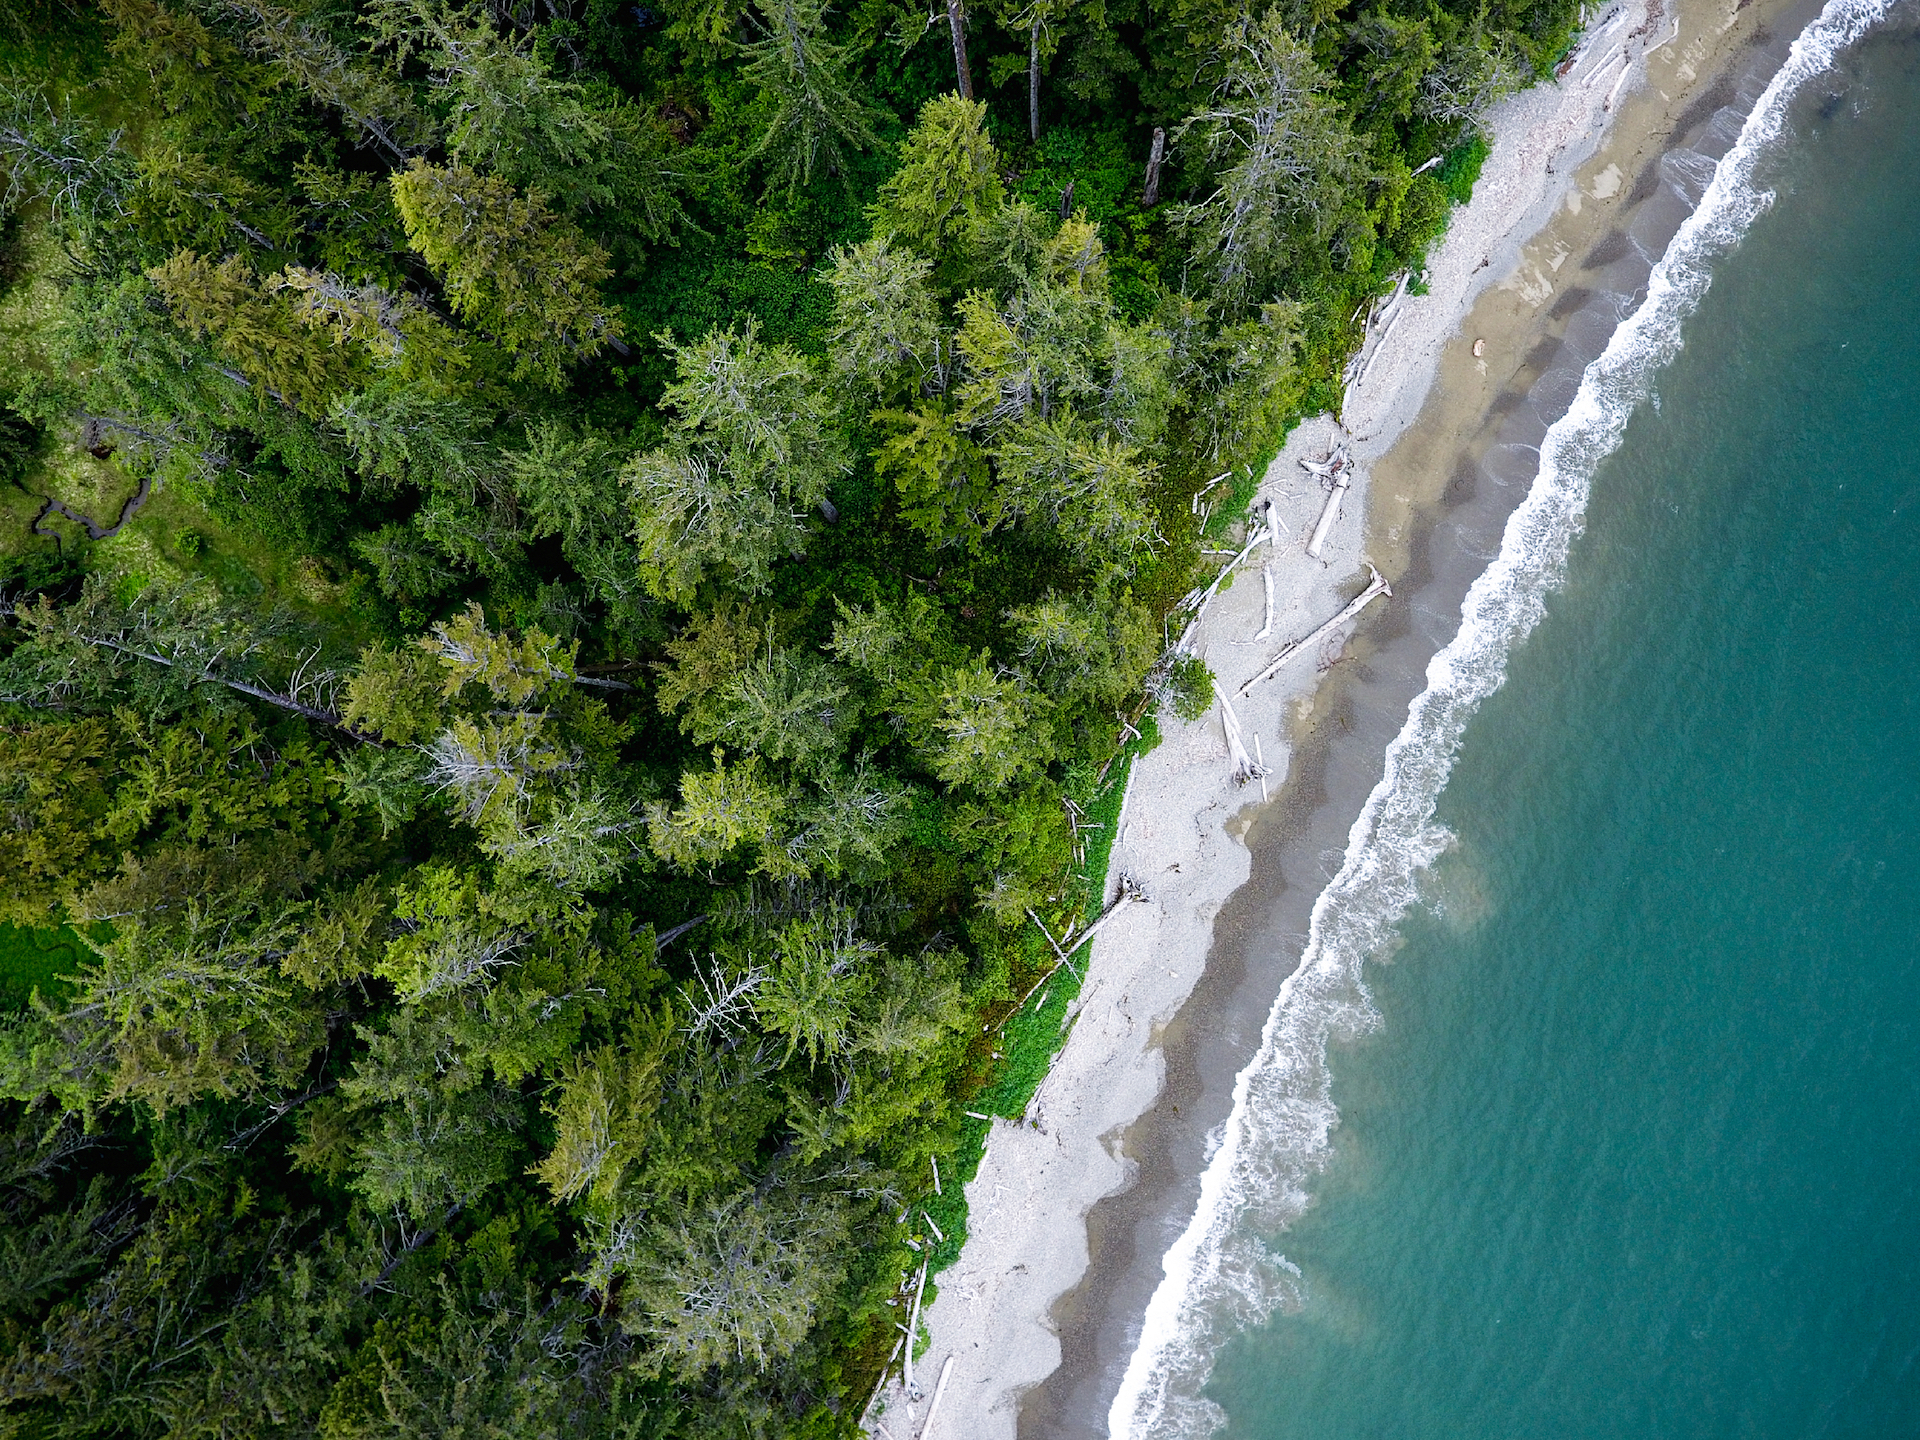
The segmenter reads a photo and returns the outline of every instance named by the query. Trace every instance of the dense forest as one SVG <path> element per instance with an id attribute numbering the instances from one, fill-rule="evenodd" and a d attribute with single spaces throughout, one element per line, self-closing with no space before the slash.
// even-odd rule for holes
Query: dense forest
<path id="1" fill-rule="evenodd" d="M 1368 304 L 1418 266 L 1486 154 L 1475 119 L 1502 92 L 1548 74 L 1578 20 L 1570 0 L 987 0 L 849 0 L 13 0 L 0 14 L 0 579 L 0 611 L 0 1434 L 61 1436 L 823 1437 L 850 1433 L 897 1345 L 920 1276 L 955 1253 L 986 1114 L 1018 1115 L 1058 1035 L 1073 979 L 1051 940 L 1097 910 L 1118 783 L 1159 706 L 1205 702 L 1205 669 L 1165 653 L 1205 557 L 1293 418 L 1333 404 Z"/>

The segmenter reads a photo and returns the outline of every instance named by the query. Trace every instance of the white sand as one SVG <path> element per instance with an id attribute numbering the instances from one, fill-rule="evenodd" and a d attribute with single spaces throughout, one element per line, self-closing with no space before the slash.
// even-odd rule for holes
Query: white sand
<path id="1" fill-rule="evenodd" d="M 1189 726 L 1163 714 L 1164 744 L 1141 761 L 1112 855 L 1109 896 L 1123 871 L 1143 884 L 1150 903 L 1129 906 L 1095 942 L 1075 1026 L 1023 1123 L 996 1119 L 977 1178 L 968 1187 L 969 1239 L 924 1317 L 931 1344 L 916 1363 L 916 1398 L 892 1383 L 869 1415 L 869 1431 L 888 1440 L 917 1438 L 935 1380 L 950 1356 L 956 1361 L 932 1434 L 939 1440 L 1013 1440 L 1019 1397 L 1057 1368 L 1061 1348 L 1047 1316 L 1056 1299 L 1079 1282 L 1089 1263 L 1085 1216 L 1096 1202 L 1129 1186 L 1134 1166 L 1121 1153 L 1126 1129 L 1154 1104 L 1164 1080 L 1158 1033 L 1186 1000 L 1207 962 L 1216 914 L 1250 875 L 1251 857 L 1227 823 L 1246 806 L 1261 804 L 1259 786 L 1232 783 L 1218 706 L 1206 720 Z M 1264 476 L 1262 490 L 1292 535 L 1256 552 L 1206 614 L 1195 645 L 1231 695 L 1281 648 L 1337 613 L 1364 581 L 1367 473 L 1417 415 L 1433 383 L 1440 355 L 1485 287 L 1500 281 L 1538 306 L 1554 293 L 1555 256 L 1526 254 L 1525 245 L 1567 200 L 1577 171 L 1592 157 L 1626 96 L 1651 77 L 1665 98 L 1683 93 L 1734 17 L 1733 0 L 1677 0 L 1682 34 L 1658 0 L 1629 0 L 1602 13 L 1574 69 L 1557 84 L 1537 87 L 1500 105 L 1489 119 L 1493 148 L 1470 205 L 1455 211 L 1448 234 L 1430 261 L 1427 295 L 1404 298 L 1375 324 L 1361 378 L 1348 391 L 1346 417 L 1358 471 L 1321 562 L 1303 553 L 1325 495 L 1297 460 L 1323 457 L 1339 431 L 1326 416 L 1301 424 Z M 1324 654 L 1300 656 L 1236 707 L 1249 750 L 1259 735 L 1275 795 L 1287 772 L 1290 720 L 1316 686 Z M 1255 643 L 1265 607 L 1260 564 L 1271 559 L 1275 573 L 1275 622 L 1268 640 Z M 1586 194 L 1605 200 L 1620 184 L 1618 170 L 1587 183 Z"/>

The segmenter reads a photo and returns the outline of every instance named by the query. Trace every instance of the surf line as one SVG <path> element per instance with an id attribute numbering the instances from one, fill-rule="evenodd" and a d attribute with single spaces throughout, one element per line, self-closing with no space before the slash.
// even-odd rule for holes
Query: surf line
<path id="1" fill-rule="evenodd" d="M 1535 483 L 1507 523 L 1498 557 L 1468 590 L 1458 634 L 1428 663 L 1428 683 L 1386 754 L 1385 771 L 1353 825 L 1342 869 L 1314 903 L 1305 953 L 1271 1008 L 1257 1053 L 1236 1079 L 1229 1118 L 1204 1174 L 1195 1214 L 1171 1249 L 1108 1418 L 1111 1440 L 1204 1436 L 1226 1418 L 1202 1393 L 1215 1352 L 1230 1331 L 1259 1323 L 1295 1286 L 1298 1272 L 1258 1239 L 1281 1229 L 1306 1206 L 1305 1180 L 1317 1169 L 1336 1117 L 1324 1054 L 1329 1034 L 1369 1029 L 1375 1020 L 1360 967 L 1416 898 L 1418 875 L 1449 843 L 1432 817 L 1469 717 L 1504 682 L 1507 655 L 1543 616 L 1547 596 L 1563 582 L 1569 547 L 1581 528 L 1593 472 L 1615 448 L 1656 372 L 1681 348 L 1680 328 L 1709 287 L 1712 261 L 1731 247 L 1775 198 L 1755 182 L 1756 167 L 1782 136 L 1791 99 L 1889 11 L 1895 0 L 1829 0 L 1766 87 L 1703 194 L 1650 274 L 1645 301 L 1614 333 L 1602 355 L 1587 367 L 1570 410 L 1547 431 Z"/>

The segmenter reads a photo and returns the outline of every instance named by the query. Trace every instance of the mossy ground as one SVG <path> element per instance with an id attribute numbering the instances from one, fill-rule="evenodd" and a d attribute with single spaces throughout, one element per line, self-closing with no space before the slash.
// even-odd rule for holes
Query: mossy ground
<path id="1" fill-rule="evenodd" d="M 63 977 L 72 973 L 83 963 L 88 950 L 79 934 L 64 926 L 58 929 L 24 928 L 0 922 L 0 1011 L 13 1012 L 26 1008 L 35 990 L 51 999 L 64 988 Z"/>

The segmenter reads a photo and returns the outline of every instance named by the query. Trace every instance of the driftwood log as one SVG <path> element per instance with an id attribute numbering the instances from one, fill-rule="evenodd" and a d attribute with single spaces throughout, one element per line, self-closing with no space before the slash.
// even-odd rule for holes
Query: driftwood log
<path id="1" fill-rule="evenodd" d="M 926 1419 L 920 1432 L 920 1440 L 927 1440 L 932 1435 L 934 1423 L 955 1362 L 955 1357 L 949 1354 L 944 1363 L 928 1411 Z"/>
<path id="2" fill-rule="evenodd" d="M 1390 586 L 1374 567 L 1368 565 L 1372 578 L 1368 586 L 1335 616 L 1301 639 L 1284 647 L 1268 665 L 1242 686 L 1239 692 L 1242 697 L 1248 695 L 1255 686 L 1272 677 L 1290 660 L 1301 653 L 1310 650 L 1381 595 L 1392 596 Z"/>
<path id="3" fill-rule="evenodd" d="M 1223 728 L 1232 765 L 1232 776 L 1236 783 L 1244 785 L 1247 781 L 1263 776 L 1264 770 L 1247 751 L 1243 738 L 1242 727 L 1226 693 L 1216 680 L 1213 688 L 1221 707 Z"/>
<path id="4" fill-rule="evenodd" d="M 1339 510 L 1344 493 L 1350 483 L 1353 466 L 1347 449 L 1338 446 L 1326 462 L 1300 461 L 1302 467 L 1329 484 L 1328 496 L 1305 551 L 1310 558 L 1319 559 Z"/>

